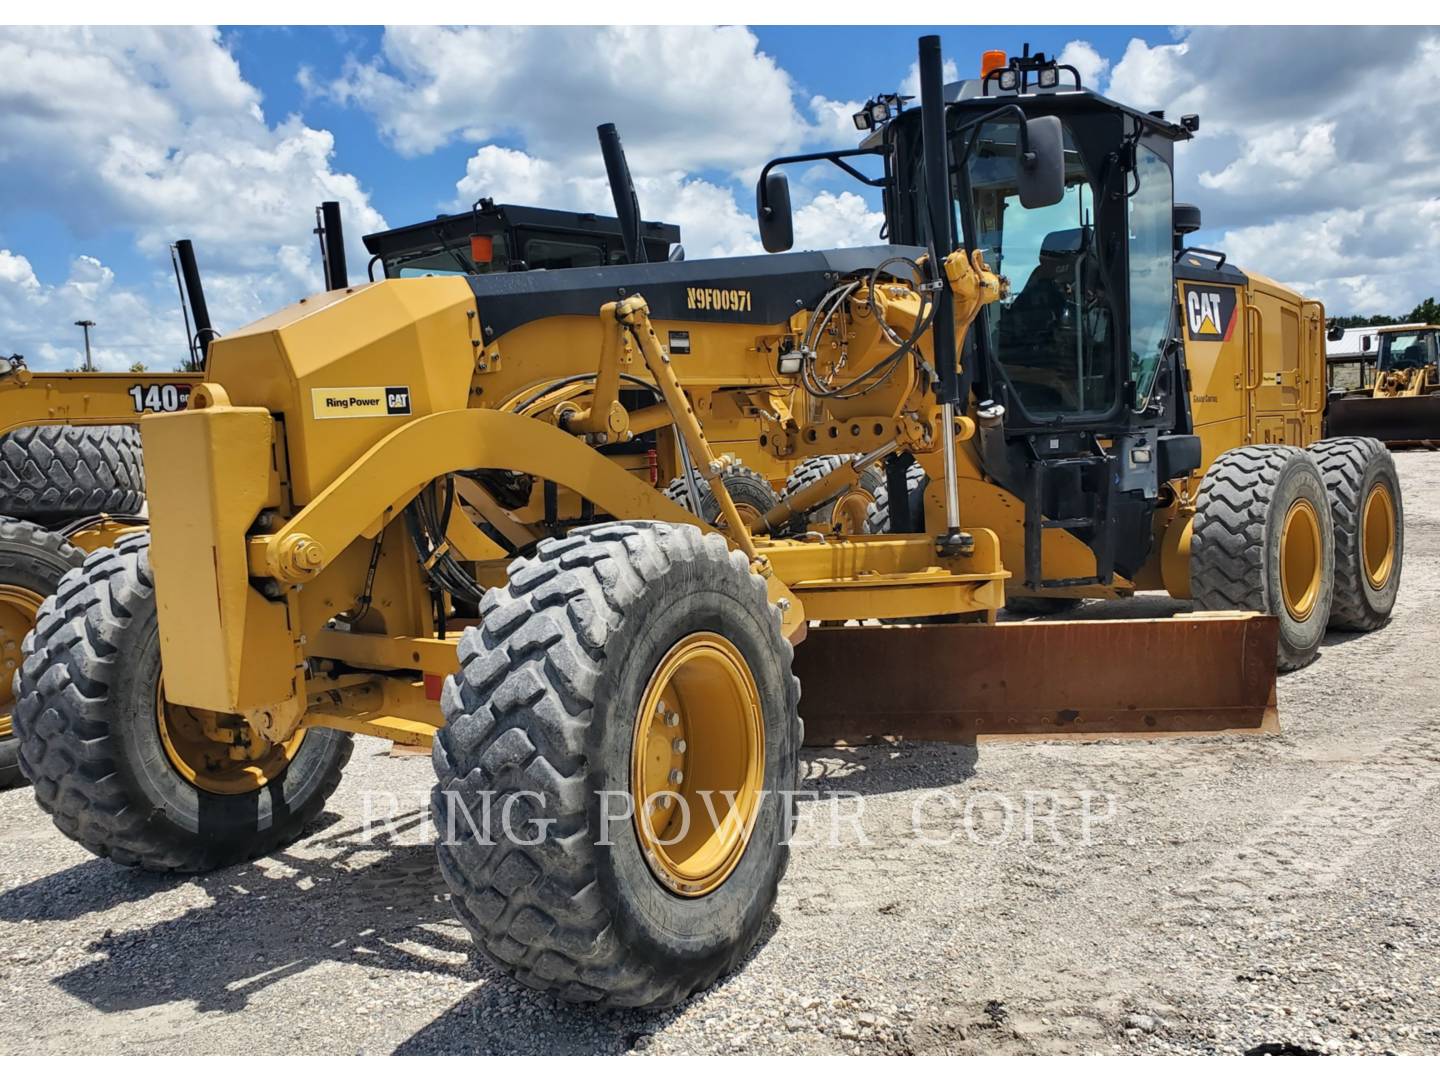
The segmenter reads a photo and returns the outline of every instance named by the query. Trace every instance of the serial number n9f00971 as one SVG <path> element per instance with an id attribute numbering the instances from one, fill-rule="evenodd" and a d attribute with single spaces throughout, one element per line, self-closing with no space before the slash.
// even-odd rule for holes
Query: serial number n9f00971
<path id="1" fill-rule="evenodd" d="M 173 412 L 182 410 L 186 407 L 191 389 L 190 385 L 167 383 L 147 386 L 137 385 L 130 387 L 129 391 L 136 413 L 151 412 Z"/>

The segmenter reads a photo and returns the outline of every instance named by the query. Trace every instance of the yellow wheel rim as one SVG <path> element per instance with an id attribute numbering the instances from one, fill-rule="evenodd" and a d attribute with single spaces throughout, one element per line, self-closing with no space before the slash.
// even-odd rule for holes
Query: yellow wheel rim
<path id="1" fill-rule="evenodd" d="M 830 515 L 831 525 L 843 535 L 863 534 L 868 513 L 874 502 L 874 497 L 868 492 L 862 489 L 851 489 L 840 496 L 832 507 Z"/>
<path id="2" fill-rule="evenodd" d="M 752 504 L 736 500 L 735 505 L 741 519 L 747 529 L 751 528 L 764 517 L 764 511 Z M 723 511 L 718 511 L 710 524 L 723 532 L 728 526 Z"/>
<path id="3" fill-rule="evenodd" d="M 12 718 L 14 705 L 13 678 L 23 658 L 21 649 L 25 637 L 34 627 L 39 608 L 44 601 L 41 595 L 20 586 L 6 584 L 0 586 L 0 654 L 3 658 L 3 667 L 0 671 L 0 738 L 9 738 L 13 732 Z"/>
<path id="4" fill-rule="evenodd" d="M 740 651 L 729 640 L 712 632 L 697 632 L 682 639 L 666 654 L 645 689 L 634 727 L 630 790 L 635 801 L 635 829 L 640 848 L 653 873 L 667 890 L 682 897 L 698 897 L 719 888 L 739 863 L 756 820 L 762 797 L 765 757 L 763 713 L 755 680 Z"/>
<path id="5" fill-rule="evenodd" d="M 294 757 L 306 735 L 303 728 L 284 744 L 273 743 L 257 733 L 238 716 L 178 705 L 165 701 L 162 681 L 156 691 L 157 725 L 166 756 L 177 772 L 194 787 L 218 795 L 239 795 L 253 792 L 263 787 L 282 772 Z"/>
<path id="6" fill-rule="evenodd" d="M 1305 621 L 1312 614 L 1321 591 L 1322 545 L 1319 517 L 1313 504 L 1307 499 L 1298 499 L 1287 511 L 1281 534 L 1280 563 L 1283 602 L 1289 614 L 1298 621 Z"/>
<path id="7" fill-rule="evenodd" d="M 1366 576 L 1372 588 L 1379 589 L 1384 587 L 1393 572 L 1397 531 L 1393 499 L 1387 486 L 1378 481 L 1368 492 L 1362 509 L 1361 556 Z"/>

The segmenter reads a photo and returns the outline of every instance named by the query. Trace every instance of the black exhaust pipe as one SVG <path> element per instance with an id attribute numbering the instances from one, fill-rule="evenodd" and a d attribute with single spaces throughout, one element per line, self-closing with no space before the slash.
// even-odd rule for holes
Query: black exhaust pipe
<path id="1" fill-rule="evenodd" d="M 638 199 L 617 129 L 613 123 L 598 125 L 597 131 L 608 179 L 628 259 L 632 264 L 646 262 L 646 255 L 641 237 L 641 225 Z"/>
<path id="2" fill-rule="evenodd" d="M 937 34 L 920 38 L 918 60 L 921 97 L 925 197 L 931 267 L 940 287 L 935 294 L 935 314 L 932 325 L 936 369 L 940 382 L 938 397 L 941 403 L 959 404 L 952 296 L 941 260 L 955 248 L 951 210 L 941 42 Z"/>
<path id="3" fill-rule="evenodd" d="M 194 335 L 202 360 L 208 360 L 209 345 L 218 335 L 211 323 L 192 243 L 189 239 L 180 239 L 174 244 L 194 327 Z"/>
<path id="4" fill-rule="evenodd" d="M 327 291 L 348 288 L 348 278 L 340 206 L 337 201 L 324 201 L 318 209 L 316 231 L 320 238 L 323 271 Z"/>

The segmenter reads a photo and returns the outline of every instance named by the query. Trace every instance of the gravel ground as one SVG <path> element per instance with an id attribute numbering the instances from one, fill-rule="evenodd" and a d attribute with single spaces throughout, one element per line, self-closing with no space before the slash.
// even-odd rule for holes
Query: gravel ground
<path id="1" fill-rule="evenodd" d="M 183 880 L 120 870 L 59 836 L 25 790 L 0 795 L 0 1052 L 92 1052 L 1053 1053 L 1440 1053 L 1440 650 L 1440 485 L 1440 454 L 1399 454 L 1408 525 L 1405 577 L 1394 622 L 1374 636 L 1331 635 L 1317 664 L 1280 680 L 1282 736 L 1254 738 L 873 748 L 807 753 L 808 782 L 818 795 L 864 794 L 863 840 L 842 820 L 839 845 L 798 844 L 765 940 L 741 972 L 682 1008 L 656 1014 L 568 1008 L 514 985 L 471 954 L 436 873 L 421 811 L 432 779 L 428 759 L 391 756 L 384 743 L 362 739 L 331 807 L 303 842 L 259 863 Z M 836 798 L 806 810 L 800 840 L 816 840 L 857 804 Z M 394 833 L 366 834 L 365 823 L 386 809 L 392 792 L 399 812 Z M 912 813 L 924 838 L 958 830 L 961 843 L 919 843 Z"/>

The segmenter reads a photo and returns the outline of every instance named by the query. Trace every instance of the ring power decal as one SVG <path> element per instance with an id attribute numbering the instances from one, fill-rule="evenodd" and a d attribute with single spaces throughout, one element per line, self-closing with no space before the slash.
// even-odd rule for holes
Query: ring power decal
<path id="1" fill-rule="evenodd" d="M 316 419 L 338 419 L 407 416 L 412 412 L 409 386 L 369 387 L 343 387 L 313 388 L 311 392 L 313 413 Z"/>
<path id="2" fill-rule="evenodd" d="M 1189 338 L 1198 341 L 1227 341 L 1231 338 L 1239 305 L 1237 289 L 1230 287 L 1183 283 L 1183 307 Z"/>

